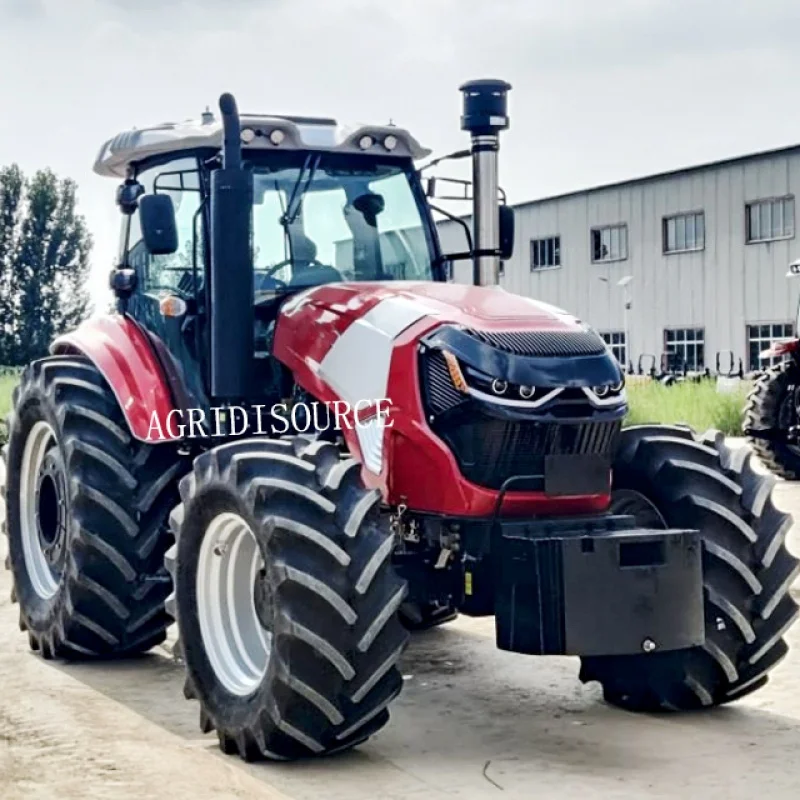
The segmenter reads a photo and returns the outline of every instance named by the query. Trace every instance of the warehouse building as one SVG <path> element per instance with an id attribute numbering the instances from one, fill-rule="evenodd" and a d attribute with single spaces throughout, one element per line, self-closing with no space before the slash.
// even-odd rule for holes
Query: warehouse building
<path id="1" fill-rule="evenodd" d="M 796 231 L 796 194 L 800 189 L 800 149 L 797 145 L 517 204 L 515 256 L 503 265 L 502 284 L 507 290 L 540 299 L 575 313 L 602 333 L 622 363 L 647 366 L 650 358 L 669 353 L 673 362 L 685 362 L 689 369 L 715 368 L 718 352 L 726 367 L 731 351 L 747 370 L 759 368 L 758 355 L 772 340 L 792 335 L 800 283 L 786 278 L 788 264 L 800 257 Z M 444 249 L 463 250 L 464 236 L 453 222 L 441 223 Z M 458 282 L 471 282 L 471 268 L 466 262 L 456 262 L 453 273 Z"/>

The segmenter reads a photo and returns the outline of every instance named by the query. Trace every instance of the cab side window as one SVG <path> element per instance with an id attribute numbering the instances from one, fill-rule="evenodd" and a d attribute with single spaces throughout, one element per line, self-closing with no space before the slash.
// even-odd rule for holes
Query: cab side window
<path id="1" fill-rule="evenodd" d="M 203 275 L 203 229 L 200 211 L 202 200 L 198 165 L 195 158 L 186 158 L 142 171 L 137 177 L 147 193 L 167 194 L 172 200 L 175 212 L 179 246 L 175 254 L 153 256 L 147 252 L 143 242 L 138 211 L 131 216 L 128 255 L 129 265 L 136 270 L 143 292 L 156 296 L 177 291 L 189 294 L 194 294 L 193 276 L 195 264 L 198 276 Z"/>

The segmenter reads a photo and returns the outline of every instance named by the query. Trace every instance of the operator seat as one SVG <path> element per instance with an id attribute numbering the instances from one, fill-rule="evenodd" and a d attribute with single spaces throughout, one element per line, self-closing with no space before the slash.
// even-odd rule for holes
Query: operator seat
<path id="1" fill-rule="evenodd" d="M 342 275 L 334 268 L 320 263 L 317 259 L 317 246 L 311 239 L 304 234 L 296 232 L 291 234 L 292 270 L 292 276 L 288 286 L 293 288 L 308 286 L 313 286 L 342 281 Z"/>

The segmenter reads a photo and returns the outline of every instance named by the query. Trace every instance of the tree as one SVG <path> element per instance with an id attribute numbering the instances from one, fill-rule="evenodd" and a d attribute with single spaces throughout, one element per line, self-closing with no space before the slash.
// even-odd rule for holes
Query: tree
<path id="1" fill-rule="evenodd" d="M 40 170 L 30 179 L 26 179 L 19 167 L 14 165 L 0 170 L 0 364 L 20 365 L 45 355 L 54 337 L 78 324 L 90 311 L 86 285 L 92 241 L 85 220 L 76 210 L 76 184 L 71 179 L 59 179 L 50 169 Z"/>

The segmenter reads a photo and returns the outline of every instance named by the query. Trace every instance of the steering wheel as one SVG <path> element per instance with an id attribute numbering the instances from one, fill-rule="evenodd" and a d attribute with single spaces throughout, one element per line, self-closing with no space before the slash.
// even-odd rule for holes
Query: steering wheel
<path id="1" fill-rule="evenodd" d="M 263 292 L 279 291 L 288 288 L 288 284 L 286 281 L 272 277 L 273 273 L 278 269 L 273 268 L 263 271 L 258 270 L 254 271 L 254 282 L 256 285 L 255 289 L 256 293 Z M 270 284 L 264 287 L 265 282 Z M 283 265 L 276 265 L 279 267 Z"/>
<path id="2" fill-rule="evenodd" d="M 266 273 L 265 277 L 272 277 L 273 274 L 286 266 L 292 265 L 293 263 L 292 259 L 285 259 L 266 270 Z M 306 264 L 320 267 L 325 266 L 319 260 L 314 259 L 305 263 L 308 263 Z"/>

